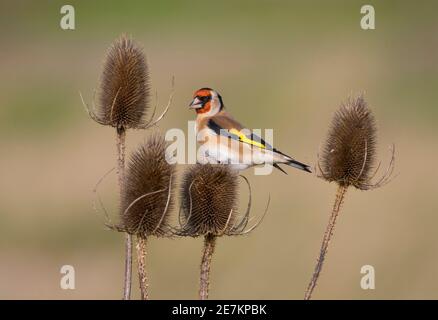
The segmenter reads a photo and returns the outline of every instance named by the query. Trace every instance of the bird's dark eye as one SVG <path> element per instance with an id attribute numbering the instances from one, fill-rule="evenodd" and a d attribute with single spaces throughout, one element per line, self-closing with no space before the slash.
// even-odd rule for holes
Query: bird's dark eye
<path id="1" fill-rule="evenodd" d="M 207 101 L 211 100 L 211 96 L 198 96 L 198 99 L 202 101 L 204 103 L 209 102 Z"/>

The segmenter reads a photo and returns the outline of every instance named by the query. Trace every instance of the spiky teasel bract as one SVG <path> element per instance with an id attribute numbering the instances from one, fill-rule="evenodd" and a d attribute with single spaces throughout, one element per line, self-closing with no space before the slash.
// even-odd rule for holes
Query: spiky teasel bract
<path id="1" fill-rule="evenodd" d="M 158 236 L 163 236 L 169 233 L 169 213 L 173 205 L 173 195 L 174 177 L 175 165 L 169 164 L 166 158 L 166 150 L 167 144 L 162 136 L 158 135 L 153 135 L 133 153 L 127 166 L 121 201 L 121 228 L 127 232 L 142 237 L 146 237 L 151 235 Z"/>
<path id="2" fill-rule="evenodd" d="M 392 148 L 392 158 L 384 175 L 376 182 L 371 182 L 381 165 L 375 166 L 377 134 L 375 119 L 364 99 L 363 94 L 355 98 L 349 98 L 334 115 L 325 145 L 318 160 L 319 176 L 330 182 L 335 181 L 338 185 L 338 189 L 330 217 L 323 239 L 314 272 L 305 293 L 305 300 L 310 299 L 315 288 L 327 253 L 329 243 L 332 237 L 337 218 L 349 185 L 361 190 L 368 190 L 382 186 L 390 181 L 394 169 L 395 147 Z"/>
<path id="3" fill-rule="evenodd" d="M 122 36 L 114 42 L 108 51 L 103 67 L 99 96 L 99 101 L 97 113 L 97 117 L 102 124 L 109 125 L 118 128 L 122 127 L 126 129 L 133 128 L 138 128 L 142 126 L 145 114 L 149 106 L 150 93 L 148 67 L 145 56 L 141 48 L 131 39 L 126 36 Z"/>

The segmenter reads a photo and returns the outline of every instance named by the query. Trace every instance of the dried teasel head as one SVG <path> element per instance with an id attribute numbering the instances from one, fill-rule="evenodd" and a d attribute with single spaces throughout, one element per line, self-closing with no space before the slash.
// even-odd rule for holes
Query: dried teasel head
<path id="1" fill-rule="evenodd" d="M 238 214 L 238 202 L 239 176 L 237 172 L 231 169 L 227 165 L 207 164 L 198 164 L 192 166 L 187 169 L 184 175 L 181 187 L 181 200 L 180 223 L 181 227 L 177 234 L 184 236 L 190 236 L 195 237 L 203 235 L 221 236 L 222 235 L 243 235 L 250 232 L 259 226 L 267 212 L 269 204 L 269 199 L 264 214 L 250 227 L 246 228 L 248 224 L 251 207 L 251 187 L 248 181 L 244 176 L 240 176 L 247 183 L 249 190 L 249 196 L 248 207 L 243 215 Z"/>
<path id="2" fill-rule="evenodd" d="M 126 36 L 122 36 L 113 43 L 108 52 L 103 67 L 103 71 L 101 79 L 98 108 L 96 116 L 100 123 L 118 128 L 138 128 L 143 125 L 144 117 L 149 105 L 150 90 L 148 68 L 144 54 L 141 48 L 131 39 Z"/>
<path id="3" fill-rule="evenodd" d="M 108 51 L 104 64 L 101 78 L 98 107 L 95 106 L 94 99 L 90 107 L 85 101 L 80 91 L 79 94 L 85 109 L 88 114 L 93 120 L 102 125 L 114 126 L 119 134 L 127 129 L 147 129 L 152 127 L 162 120 L 168 111 L 173 100 L 174 90 L 174 78 L 172 78 L 172 90 L 164 110 L 159 116 L 154 119 L 158 103 L 158 97 L 157 92 L 155 98 L 156 102 L 150 119 L 146 120 L 145 117 L 146 113 L 149 108 L 150 94 L 150 88 L 148 68 L 145 57 L 140 47 L 131 39 L 123 35 L 115 41 Z"/>
<path id="4" fill-rule="evenodd" d="M 125 181 L 122 189 L 121 210 L 121 230 L 144 238 L 150 235 L 161 236 L 165 236 L 170 233 L 169 218 L 169 213 L 173 204 L 173 186 L 175 166 L 167 163 L 165 150 L 167 145 L 163 137 L 158 135 L 154 135 L 133 154 L 127 166 Z"/>
<path id="5" fill-rule="evenodd" d="M 182 220 L 184 224 L 183 233 L 190 236 L 197 236 L 209 234 L 216 235 L 222 235 L 228 231 L 235 221 L 237 212 L 238 184 L 238 174 L 224 165 L 198 164 L 189 168 L 184 175 L 181 189 L 182 213 Z"/>
<path id="6" fill-rule="evenodd" d="M 198 164 L 191 167 L 185 172 L 181 188 L 181 209 L 180 218 L 182 226 L 181 234 L 194 237 L 207 234 L 220 235 L 230 232 L 237 216 L 238 178 L 238 174 L 224 165 L 203 164 Z"/>
<path id="7" fill-rule="evenodd" d="M 361 190 L 365 190 L 378 187 L 388 182 L 392 174 L 394 167 L 394 155 L 395 149 L 393 148 L 391 161 L 386 172 L 378 182 L 374 183 L 371 182 L 380 166 L 376 166 L 376 150 L 377 134 L 375 118 L 364 99 L 363 94 L 355 98 L 349 98 L 336 112 L 332 120 L 331 126 L 324 146 L 318 160 L 320 176 L 331 183 L 333 181 L 342 186 L 353 186 Z"/>

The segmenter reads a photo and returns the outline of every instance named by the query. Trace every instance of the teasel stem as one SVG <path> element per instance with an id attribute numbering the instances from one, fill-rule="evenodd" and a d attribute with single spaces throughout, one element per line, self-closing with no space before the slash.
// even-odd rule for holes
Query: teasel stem
<path id="1" fill-rule="evenodd" d="M 146 261 L 147 249 L 146 251 L 147 242 L 146 238 L 142 237 L 137 237 L 137 243 L 136 247 L 137 251 L 137 261 L 139 278 L 140 292 L 141 296 L 141 300 L 148 300 L 149 296 L 148 295 L 148 281 L 146 269 Z"/>
<path id="2" fill-rule="evenodd" d="M 117 152 L 117 170 L 119 186 L 120 190 L 123 188 L 125 176 L 125 162 L 126 134 L 126 130 L 122 127 L 118 128 L 117 129 L 117 138 L 116 142 Z"/>
<path id="3" fill-rule="evenodd" d="M 213 252 L 214 252 L 216 240 L 216 236 L 210 233 L 205 236 L 204 241 L 203 254 L 201 263 L 200 280 L 199 299 L 204 300 L 208 299 L 210 279 L 210 270 Z"/>
<path id="4" fill-rule="evenodd" d="M 304 300 L 310 300 L 314 289 L 316 287 L 319 276 L 322 269 L 323 265 L 328 249 L 329 244 L 333 234 L 336 221 L 346 193 L 348 186 L 346 185 L 339 185 L 337 190 L 336 197 L 330 217 L 323 239 L 318 259 L 314 271 L 312 278 L 306 290 Z"/>
<path id="5" fill-rule="evenodd" d="M 117 170 L 118 178 L 120 193 L 120 198 L 121 198 L 125 177 L 125 150 L 126 146 L 125 142 L 126 138 L 126 131 L 124 127 L 118 127 L 117 130 L 116 146 L 117 148 Z M 124 285 L 124 291 L 123 300 L 130 300 L 131 296 L 132 268 L 132 235 L 125 233 L 125 262 Z"/>
<path id="6" fill-rule="evenodd" d="M 131 235 L 127 233 L 125 235 L 125 268 L 124 289 L 124 300 L 130 300 L 131 296 L 132 266 L 132 235 Z"/>

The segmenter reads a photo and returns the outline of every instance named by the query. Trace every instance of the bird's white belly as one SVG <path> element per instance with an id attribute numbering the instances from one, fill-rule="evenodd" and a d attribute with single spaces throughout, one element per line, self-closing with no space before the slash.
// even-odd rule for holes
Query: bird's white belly
<path id="1" fill-rule="evenodd" d="M 268 163 L 273 163 L 272 151 L 262 150 L 256 148 L 252 148 L 248 145 L 244 144 L 242 147 L 244 156 L 238 151 L 240 149 L 234 150 L 226 145 L 221 145 L 214 142 L 211 143 L 207 142 L 202 145 L 198 151 L 198 162 L 202 163 L 227 164 L 237 170 L 243 170 L 253 166 Z"/>
<path id="2" fill-rule="evenodd" d="M 251 167 L 251 163 L 242 162 L 239 156 L 239 152 L 228 148 L 225 146 L 214 143 L 210 143 L 206 142 L 208 143 L 203 144 L 198 151 L 198 161 L 201 163 L 227 164 L 239 170 L 247 169 L 250 165 Z"/>

